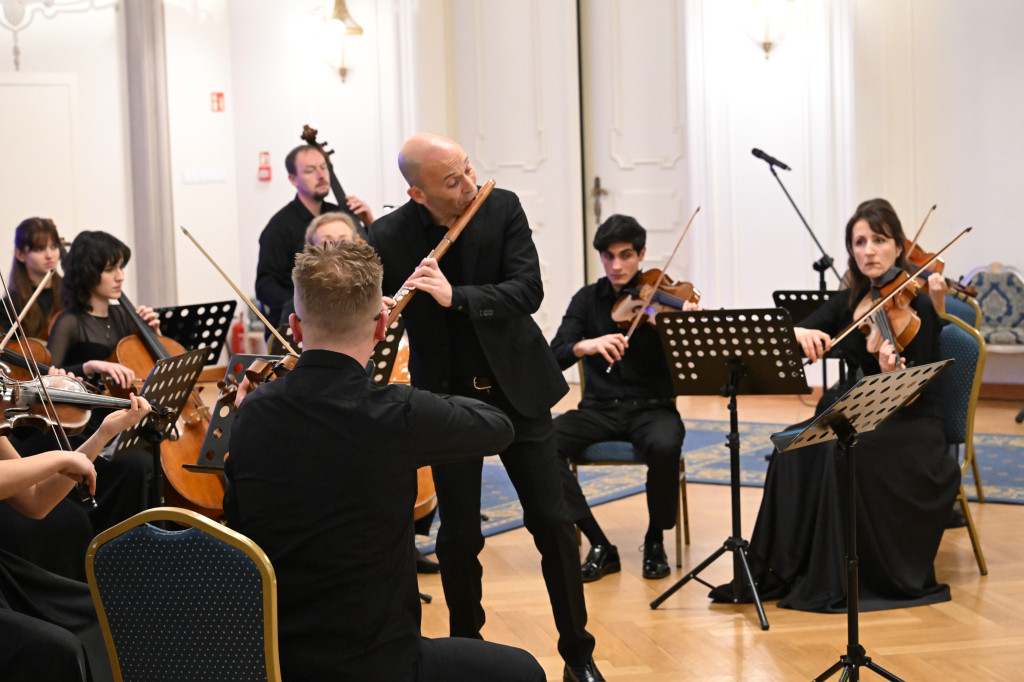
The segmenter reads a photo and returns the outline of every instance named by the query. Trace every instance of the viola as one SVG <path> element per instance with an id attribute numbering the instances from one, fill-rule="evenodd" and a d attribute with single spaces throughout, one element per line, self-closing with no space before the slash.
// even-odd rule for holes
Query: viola
<path id="1" fill-rule="evenodd" d="M 923 248 L 907 239 L 904 243 L 904 248 L 908 262 L 915 268 L 920 268 L 933 258 L 936 254 L 926 252 Z M 918 276 L 923 285 L 931 274 L 936 273 L 943 274 L 945 263 L 942 258 L 936 258 L 931 268 L 925 268 L 921 270 Z M 972 287 L 946 277 L 944 282 L 953 290 L 968 296 L 977 297 L 977 291 Z"/>
<path id="2" fill-rule="evenodd" d="M 662 277 L 662 271 L 657 268 L 642 272 L 634 287 L 623 287 L 618 299 L 613 307 L 611 317 L 620 327 L 627 328 L 632 324 L 637 315 L 646 316 L 646 320 L 652 323 L 654 314 L 671 310 L 682 310 L 686 302 L 697 304 L 700 299 L 700 293 L 690 282 L 676 282 L 666 275 Z M 651 303 L 644 309 L 644 302 L 649 299 Z M 655 291 L 651 290 L 660 281 Z"/>
<path id="3" fill-rule="evenodd" d="M 50 355 L 45 345 L 37 339 L 28 338 L 23 345 L 20 339 L 16 340 L 18 351 L 6 346 L 0 354 L 0 369 L 7 378 L 19 381 L 28 381 L 39 375 L 47 375 L 50 369 Z M 34 363 L 35 372 L 31 371 Z"/>
<path id="4" fill-rule="evenodd" d="M 861 300 L 854 312 L 855 319 L 864 318 L 860 325 L 861 331 L 865 334 L 868 351 L 877 356 L 884 342 L 888 341 L 899 353 L 912 341 L 920 328 L 921 320 L 910 305 L 920 288 L 916 279 L 909 282 L 910 276 L 902 268 L 895 267 L 874 282 L 871 292 Z M 865 315 L 876 302 L 898 289 L 898 293 L 894 296 L 872 315 Z"/>
<path id="5" fill-rule="evenodd" d="M 223 515 L 224 483 L 220 476 L 190 471 L 182 466 L 197 461 L 209 423 L 209 411 L 193 389 L 178 416 L 174 437 L 161 443 L 160 456 L 166 483 L 164 493 L 171 505 L 188 507 L 215 519 Z M 122 293 L 120 300 L 122 307 L 137 327 L 137 334 L 128 336 L 120 340 L 111 360 L 131 368 L 137 376 L 147 376 L 157 361 L 185 353 L 185 348 L 172 339 L 159 335 L 139 316 L 130 300 Z"/>

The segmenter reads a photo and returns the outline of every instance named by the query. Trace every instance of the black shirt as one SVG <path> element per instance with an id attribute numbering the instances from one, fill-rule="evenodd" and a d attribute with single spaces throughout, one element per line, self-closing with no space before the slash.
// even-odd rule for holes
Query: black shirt
<path id="1" fill-rule="evenodd" d="M 269 308 L 267 316 L 269 321 L 276 326 L 279 322 L 282 304 L 293 297 L 293 287 L 291 276 L 296 254 L 303 251 L 305 243 L 305 233 L 314 217 L 297 196 L 275 214 L 270 220 L 260 236 L 260 247 L 255 286 L 257 298 Z M 321 207 L 321 214 L 340 211 L 339 206 L 325 201 Z"/>
<path id="2" fill-rule="evenodd" d="M 619 399 L 673 399 L 675 394 L 658 331 L 648 322 L 641 323 L 633 334 L 622 360 L 614 364 L 611 373 L 606 372 L 608 363 L 600 353 L 577 358 L 573 352 L 573 346 L 581 340 L 595 338 L 611 333 L 626 333 L 611 317 L 612 308 L 619 297 L 607 277 L 603 277 L 595 283 L 585 286 L 574 295 L 551 345 L 559 366 L 564 370 L 582 358 L 585 381 L 585 390 L 581 404 Z M 633 285 L 640 276 L 639 272 L 627 286 Z"/>
<path id="3" fill-rule="evenodd" d="M 417 488 L 418 466 L 476 458 L 502 451 L 513 438 L 512 425 L 501 411 L 469 398 L 443 397 L 401 385 L 376 386 L 353 358 L 327 350 L 306 350 L 291 373 L 259 387 L 243 401 L 232 430 L 225 472 L 229 483 L 224 506 L 227 523 L 256 542 L 270 557 L 278 580 L 279 646 L 284 680 L 413 680 L 420 641 L 420 608 L 413 544 L 413 510 Z"/>

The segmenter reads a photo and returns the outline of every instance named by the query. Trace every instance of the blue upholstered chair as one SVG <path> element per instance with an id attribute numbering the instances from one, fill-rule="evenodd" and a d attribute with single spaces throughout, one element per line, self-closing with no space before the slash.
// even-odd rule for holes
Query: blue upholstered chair
<path id="1" fill-rule="evenodd" d="M 86 555 L 87 576 L 117 682 L 199 680 L 280 682 L 278 654 L 276 578 L 268 557 L 249 539 L 203 516 L 183 509 L 159 508 L 144 511 L 96 536 Z M 167 531 L 152 524 L 169 521 L 184 528 Z"/>
<path id="2" fill-rule="evenodd" d="M 958 447 L 963 446 L 962 474 L 972 467 L 981 502 L 981 486 L 978 477 L 973 441 L 975 412 L 986 356 L 985 342 L 977 330 L 969 326 L 958 318 L 946 314 L 942 316 L 948 323 L 942 330 L 940 338 L 940 354 L 942 358 L 954 358 L 954 364 L 939 377 L 945 415 L 944 422 L 947 442 Z M 980 573 L 986 576 L 987 568 L 976 527 L 973 520 L 962 482 L 957 497 L 965 519 Z"/>
<path id="3" fill-rule="evenodd" d="M 946 313 L 962 320 L 975 329 L 980 329 L 982 322 L 982 314 L 981 309 L 978 303 L 974 298 L 954 292 L 955 293 L 948 293 L 945 298 Z"/>
<path id="4" fill-rule="evenodd" d="M 573 474 L 578 477 L 578 466 L 597 465 L 635 465 L 646 466 L 643 454 L 628 441 L 602 441 L 586 447 L 578 460 L 571 463 Z M 686 486 L 685 460 L 680 452 L 679 469 L 680 503 L 678 507 L 675 527 L 676 545 L 676 567 L 682 567 L 682 544 L 684 536 L 686 545 L 690 545 L 690 538 Z M 577 530 L 578 541 L 581 541 L 579 531 Z"/>

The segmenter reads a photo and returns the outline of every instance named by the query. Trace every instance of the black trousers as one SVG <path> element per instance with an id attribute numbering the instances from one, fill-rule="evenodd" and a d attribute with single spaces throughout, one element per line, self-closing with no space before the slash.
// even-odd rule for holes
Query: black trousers
<path id="1" fill-rule="evenodd" d="M 67 579 L 45 571 L 14 555 L 0 551 L 0 680 L 93 680 L 97 682 L 113 680 L 106 648 L 88 587 L 85 583 Z"/>
<path id="2" fill-rule="evenodd" d="M 566 412 L 554 420 L 557 446 L 562 468 L 561 473 L 569 517 L 574 521 L 582 520 L 590 514 L 590 509 L 580 486 L 569 466 L 569 461 L 577 459 L 588 445 L 607 440 L 628 440 L 643 453 L 648 469 L 646 483 L 647 506 L 651 523 L 656 528 L 669 529 L 675 526 L 679 501 L 679 460 L 685 433 L 684 427 L 673 400 L 617 400 L 583 405 L 578 409 Z"/>
<path id="3" fill-rule="evenodd" d="M 416 682 L 449 682 L 453 680 L 487 680 L 491 682 L 543 682 L 547 679 L 544 671 L 534 657 L 524 650 L 504 645 L 465 638 L 451 637 L 434 639 L 423 638 L 416 673 Z"/>
<path id="4" fill-rule="evenodd" d="M 558 459 L 550 414 L 529 419 L 513 409 L 497 386 L 489 391 L 473 391 L 461 393 L 489 403 L 505 411 L 515 428 L 515 441 L 499 455 L 524 509 L 524 523 L 541 555 L 541 567 L 559 636 L 558 651 L 568 664 L 581 665 L 591 660 L 595 638 L 585 630 L 587 618 L 575 533 L 571 522 L 566 514 Z M 432 467 L 441 522 L 437 538 L 437 553 L 445 597 L 450 612 L 450 634 L 454 637 L 479 638 L 485 617 L 482 605 L 482 568 L 477 558 L 484 545 L 480 521 L 482 460 L 476 460 Z"/>

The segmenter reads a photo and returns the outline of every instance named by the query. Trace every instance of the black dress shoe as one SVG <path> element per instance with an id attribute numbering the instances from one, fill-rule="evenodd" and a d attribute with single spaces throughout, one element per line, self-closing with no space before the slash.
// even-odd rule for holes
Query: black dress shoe
<path id="1" fill-rule="evenodd" d="M 616 546 L 595 545 L 589 551 L 585 561 L 581 567 L 582 578 L 583 582 L 593 582 L 610 573 L 616 573 L 622 569 Z"/>
<path id="2" fill-rule="evenodd" d="M 653 543 L 644 543 L 643 552 L 642 573 L 644 578 L 649 579 L 658 579 L 663 578 L 669 575 L 670 571 L 666 554 L 664 548 L 663 543 L 659 542 Z"/>
<path id="3" fill-rule="evenodd" d="M 417 573 L 428 574 L 438 573 L 440 570 L 438 563 L 429 559 L 417 548 L 415 552 L 416 558 Z"/>
<path id="4" fill-rule="evenodd" d="M 605 682 L 605 679 L 598 670 L 592 658 L 586 665 L 578 667 L 566 664 L 563 674 L 563 682 Z"/>

